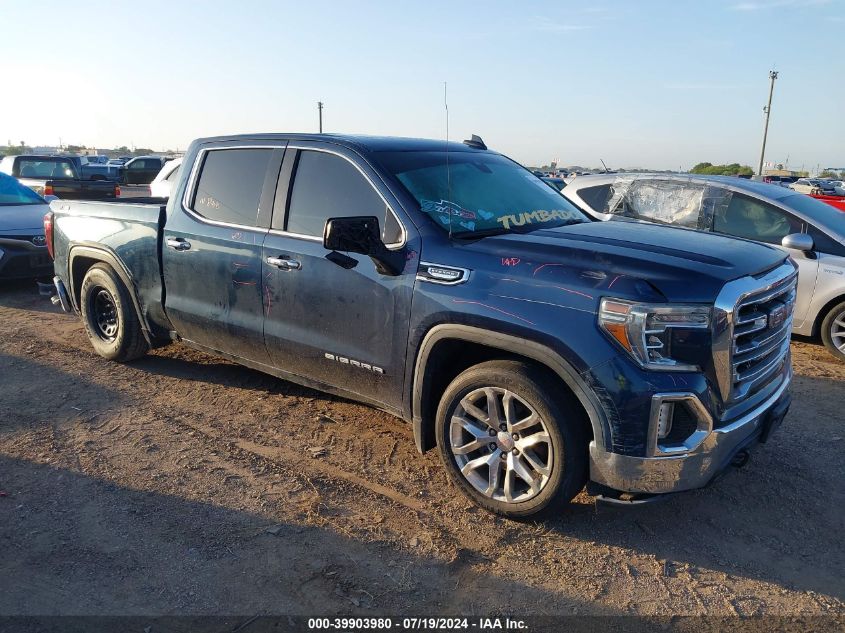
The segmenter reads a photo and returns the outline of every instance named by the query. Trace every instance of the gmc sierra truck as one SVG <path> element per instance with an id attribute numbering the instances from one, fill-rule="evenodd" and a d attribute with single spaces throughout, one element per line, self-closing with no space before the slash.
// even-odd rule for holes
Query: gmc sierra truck
<path id="1" fill-rule="evenodd" d="M 454 484 L 481 507 L 513 518 L 561 507 L 583 489 L 617 503 L 636 503 L 707 485 L 729 467 L 746 461 L 750 447 L 766 440 L 783 419 L 790 404 L 790 335 L 797 269 L 783 252 L 762 244 L 678 228 L 631 223 L 593 222 L 542 180 L 474 137 L 465 143 L 334 135 L 269 134 L 201 139 L 191 145 L 169 201 L 110 203 L 54 201 L 44 223 L 55 264 L 55 303 L 80 315 L 95 351 L 111 361 L 132 361 L 152 348 L 177 341 L 287 380 L 367 403 L 411 422 L 418 451 L 436 449 Z"/>

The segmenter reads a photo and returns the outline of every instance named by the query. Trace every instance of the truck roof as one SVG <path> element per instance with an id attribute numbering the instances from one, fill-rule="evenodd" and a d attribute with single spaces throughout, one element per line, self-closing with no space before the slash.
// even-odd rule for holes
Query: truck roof
<path id="1" fill-rule="evenodd" d="M 198 143 L 229 141 L 284 140 L 293 141 L 319 141 L 330 142 L 356 149 L 373 152 L 386 151 L 445 151 L 447 143 L 444 139 L 429 139 L 398 137 L 340 134 L 328 133 L 319 134 L 303 133 L 257 133 L 253 134 L 219 136 L 196 139 Z M 462 152 L 475 152 L 484 150 L 469 146 L 459 141 L 449 141 L 448 145 L 449 151 Z"/>

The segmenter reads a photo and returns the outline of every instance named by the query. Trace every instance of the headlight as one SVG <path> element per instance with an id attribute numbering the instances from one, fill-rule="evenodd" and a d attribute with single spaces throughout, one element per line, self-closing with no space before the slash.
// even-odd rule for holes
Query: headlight
<path id="1" fill-rule="evenodd" d="M 623 300 L 605 298 L 601 301 L 598 319 L 600 327 L 614 340 L 630 354 L 639 365 L 647 369 L 685 371 L 700 371 L 699 366 L 673 357 L 673 348 L 678 337 L 683 337 L 691 331 L 699 331 L 709 328 L 712 309 L 708 306 L 675 304 L 677 305 L 633 303 Z"/>

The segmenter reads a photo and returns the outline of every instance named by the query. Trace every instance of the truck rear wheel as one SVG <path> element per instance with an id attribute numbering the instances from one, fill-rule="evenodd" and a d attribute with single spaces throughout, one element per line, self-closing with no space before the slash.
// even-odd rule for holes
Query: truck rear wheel
<path id="1" fill-rule="evenodd" d="M 95 351 L 105 358 L 119 362 L 126 362 L 144 355 L 149 348 L 142 332 L 139 320 L 128 291 L 123 283 L 111 267 L 105 264 L 96 264 L 89 269 L 84 278 L 80 293 L 80 304 L 83 322 L 89 339 Z"/>
<path id="2" fill-rule="evenodd" d="M 527 518 L 565 505 L 583 488 L 588 480 L 586 422 L 583 410 L 574 398 L 539 368 L 517 361 L 490 361 L 472 367 L 455 378 L 445 391 L 437 411 L 436 431 L 439 454 L 451 478 L 465 494 L 481 507 L 510 518 Z"/>
<path id="3" fill-rule="evenodd" d="M 841 361 L 845 361 L 845 301 L 833 307 L 826 315 L 821 325 L 821 337 L 824 344 L 832 355 Z"/>

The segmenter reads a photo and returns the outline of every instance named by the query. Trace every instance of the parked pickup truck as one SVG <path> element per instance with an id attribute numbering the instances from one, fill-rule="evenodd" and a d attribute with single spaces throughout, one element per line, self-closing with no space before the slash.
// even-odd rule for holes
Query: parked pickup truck
<path id="1" fill-rule="evenodd" d="M 42 196 L 54 196 L 64 199 L 86 199 L 90 200 L 111 199 L 119 197 L 121 189 L 117 183 L 103 180 L 89 180 L 81 175 L 72 158 L 59 156 L 35 155 L 14 155 L 4 157 L 0 162 L 0 172 L 17 178 L 20 183 L 30 188 Z"/>
<path id="2" fill-rule="evenodd" d="M 454 484 L 479 506 L 512 518 L 560 507 L 584 488 L 611 501 L 629 503 L 706 485 L 729 466 L 745 462 L 750 447 L 766 440 L 788 412 L 791 371 L 789 346 L 797 270 L 785 253 L 764 244 L 682 229 L 630 223 L 593 222 L 539 178 L 475 138 L 465 143 L 328 135 L 241 135 L 193 142 L 167 204 L 53 202 L 44 226 L 56 269 L 54 302 L 80 314 L 93 348 L 106 359 L 128 361 L 176 340 L 281 378 L 367 403 L 411 422 L 418 451 L 436 449 Z"/>
<path id="3" fill-rule="evenodd" d="M 117 182 L 121 179 L 121 167 L 116 165 L 109 165 L 107 160 L 105 161 L 92 162 L 89 158 L 106 158 L 104 157 L 68 156 L 75 166 L 82 179 L 89 180 L 105 180 Z"/>

